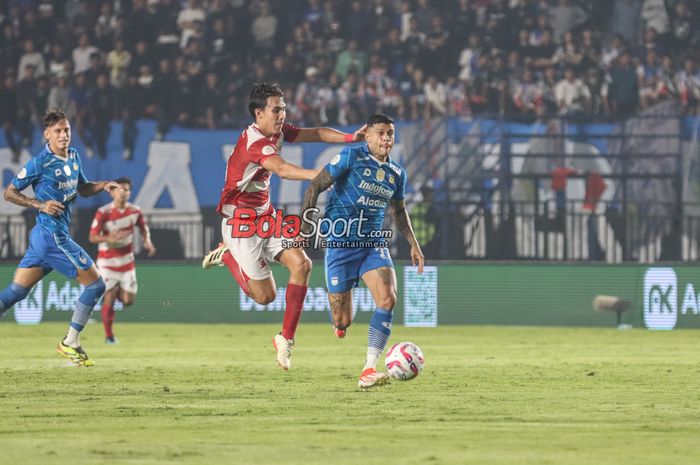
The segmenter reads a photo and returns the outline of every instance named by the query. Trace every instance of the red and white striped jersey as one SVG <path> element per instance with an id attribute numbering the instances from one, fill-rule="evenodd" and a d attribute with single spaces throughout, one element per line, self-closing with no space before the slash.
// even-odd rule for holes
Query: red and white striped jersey
<path id="1" fill-rule="evenodd" d="M 271 156 L 279 155 L 283 141 L 293 142 L 298 135 L 300 129 L 290 124 L 284 124 L 281 133 L 268 138 L 263 135 L 256 125 L 252 124 L 242 132 L 233 151 L 229 157 L 227 164 L 225 183 L 217 209 L 217 212 L 226 217 L 232 217 L 235 207 L 246 207 L 255 208 L 258 213 L 263 214 L 272 210 L 270 202 L 269 187 L 271 173 L 262 166 L 262 162 Z"/>
<path id="2" fill-rule="evenodd" d="M 107 234 L 118 231 L 129 231 L 127 235 L 115 243 L 100 242 L 98 248 L 97 265 L 114 271 L 125 272 L 135 268 L 133 248 L 134 232 L 134 227 L 138 226 L 143 232 L 146 226 L 145 220 L 139 207 L 130 203 L 122 210 L 115 207 L 112 202 L 99 208 L 96 213 L 91 225 L 90 234 Z"/>

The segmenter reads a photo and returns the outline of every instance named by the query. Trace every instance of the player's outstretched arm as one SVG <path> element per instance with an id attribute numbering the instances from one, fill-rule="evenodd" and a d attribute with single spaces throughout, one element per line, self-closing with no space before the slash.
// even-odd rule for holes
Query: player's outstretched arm
<path id="1" fill-rule="evenodd" d="M 411 247 L 411 257 L 413 265 L 418 267 L 418 273 L 421 274 L 423 270 L 424 262 L 424 257 L 421 249 L 411 225 L 411 222 L 405 204 L 404 200 L 394 200 L 392 203 L 392 208 L 394 220 L 397 226 L 397 228 L 408 241 Z"/>
<path id="2" fill-rule="evenodd" d="M 347 143 L 360 142 L 365 141 L 366 124 L 351 134 L 344 133 L 335 129 L 327 127 L 309 128 L 300 128 L 297 136 L 294 140 L 294 142 L 319 142 L 339 144 Z"/>
<path id="3" fill-rule="evenodd" d="M 40 211 L 53 216 L 59 216 L 64 210 L 63 204 L 55 200 L 48 200 L 43 202 L 36 199 L 28 197 L 21 193 L 19 189 L 12 184 L 9 184 L 4 192 L 4 199 L 7 201 L 19 206 L 38 209 Z"/>
<path id="4" fill-rule="evenodd" d="M 98 181 L 94 182 L 89 182 L 78 185 L 78 193 L 83 197 L 87 197 L 95 195 L 99 193 L 104 190 L 108 192 L 114 189 L 122 189 L 122 187 L 117 183 L 113 181 Z"/>
<path id="5" fill-rule="evenodd" d="M 334 183 L 335 179 L 329 172 L 323 169 L 313 180 L 305 192 L 303 202 L 302 211 L 316 206 L 319 195 Z"/>
<path id="6" fill-rule="evenodd" d="M 287 162 L 278 155 L 274 155 L 263 160 L 261 165 L 267 170 L 272 172 L 285 179 L 296 180 L 311 180 L 315 178 L 319 172 L 319 170 L 304 169 L 293 164 Z"/>

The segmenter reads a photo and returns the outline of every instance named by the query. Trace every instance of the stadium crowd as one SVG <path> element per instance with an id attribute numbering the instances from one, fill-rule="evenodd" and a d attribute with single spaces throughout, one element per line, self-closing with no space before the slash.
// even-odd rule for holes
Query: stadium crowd
<path id="1" fill-rule="evenodd" d="M 700 47 L 700 2 L 685 0 L 89 0 L 0 0 L 0 120 L 8 143 L 16 154 L 32 141 L 35 126 L 47 108 L 58 107 L 67 109 L 80 138 L 101 157 L 105 155 L 111 120 L 123 120 L 124 158 L 131 156 L 138 118 L 150 118 L 158 121 L 158 137 L 163 138 L 172 125 L 211 128 L 240 127 L 249 121 L 245 103 L 252 82 L 277 81 L 287 90 L 288 120 L 305 125 L 359 124 L 371 112 L 384 112 L 404 120 L 443 115 L 471 116 L 485 114 L 532 120 L 550 114 L 597 118 L 623 118 L 662 99 L 676 98 L 687 113 L 697 113 L 700 99 L 700 72 L 697 66 Z"/>

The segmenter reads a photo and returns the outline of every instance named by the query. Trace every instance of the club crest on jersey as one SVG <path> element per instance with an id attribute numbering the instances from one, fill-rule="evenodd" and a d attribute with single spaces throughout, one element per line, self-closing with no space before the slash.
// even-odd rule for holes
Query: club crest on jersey
<path id="1" fill-rule="evenodd" d="M 363 171 L 363 176 L 367 177 L 371 176 L 371 170 L 369 168 L 365 168 L 364 173 Z"/>
<path id="2" fill-rule="evenodd" d="M 63 170 L 67 176 L 70 176 L 72 172 L 70 166 L 66 165 L 64 165 L 63 168 Z"/>
<path id="3" fill-rule="evenodd" d="M 57 168 L 55 171 L 55 176 L 60 176 L 61 174 L 61 170 Z"/>
<path id="4" fill-rule="evenodd" d="M 385 174 L 383 170 L 379 169 L 378 169 L 376 173 L 376 179 L 378 182 L 382 182 L 385 178 Z"/>

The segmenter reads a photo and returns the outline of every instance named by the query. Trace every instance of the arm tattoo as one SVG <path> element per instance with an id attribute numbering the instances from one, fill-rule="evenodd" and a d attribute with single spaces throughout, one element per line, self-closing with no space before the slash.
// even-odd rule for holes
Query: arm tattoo
<path id="1" fill-rule="evenodd" d="M 302 212 L 309 208 L 315 207 L 320 194 L 331 186 L 335 180 L 324 168 L 312 181 L 311 184 L 307 189 L 304 196 Z"/>
<path id="2" fill-rule="evenodd" d="M 307 189 L 304 195 L 302 210 L 302 216 L 307 209 L 315 207 L 320 194 L 331 186 L 335 180 L 324 168 L 312 181 L 311 184 Z M 302 231 L 306 233 L 310 232 L 311 226 L 304 222 L 302 225 Z"/>
<path id="3" fill-rule="evenodd" d="M 41 208 L 41 202 L 37 199 L 28 197 L 21 193 L 14 185 L 10 184 L 4 193 L 4 199 L 16 205 L 29 208 L 34 208 L 38 209 Z"/>
<path id="4" fill-rule="evenodd" d="M 392 202 L 393 217 L 398 229 L 407 240 L 411 246 L 418 245 L 405 204 L 404 200 Z"/>

